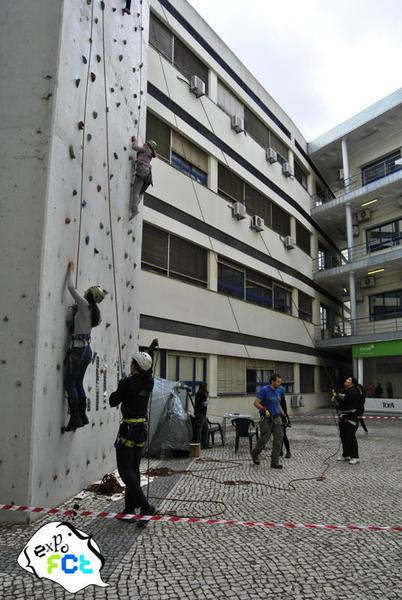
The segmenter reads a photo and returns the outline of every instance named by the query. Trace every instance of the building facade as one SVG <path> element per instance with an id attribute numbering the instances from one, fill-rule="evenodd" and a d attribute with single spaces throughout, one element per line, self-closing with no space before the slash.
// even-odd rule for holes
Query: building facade
<path id="1" fill-rule="evenodd" d="M 332 238 L 340 249 L 338 253 L 327 252 L 322 247 L 313 263 L 314 280 L 338 297 L 344 296 L 346 309 L 343 314 L 335 314 L 326 307 L 321 307 L 320 322 L 316 327 L 317 347 L 347 353 L 353 358 L 355 374 L 364 385 L 368 397 L 366 405 L 368 409 L 394 412 L 402 410 L 402 161 L 401 157 L 402 137 L 402 90 L 400 89 L 308 144 L 310 156 L 319 167 L 330 187 L 332 194 L 320 188 L 313 200 L 312 217 Z"/>
<path id="2" fill-rule="evenodd" d="M 140 295 L 140 343 L 145 347 L 154 336 L 159 337 L 161 350 L 157 372 L 167 378 L 184 380 L 195 390 L 201 381 L 208 381 L 211 400 L 210 413 L 220 415 L 227 411 L 250 412 L 253 398 L 274 371 L 281 373 L 288 398 L 295 407 L 302 404 L 309 409 L 327 401 L 329 391 L 345 366 L 337 357 L 315 348 L 314 324 L 319 322 L 320 306 L 325 304 L 335 313 L 342 313 L 343 301 L 312 278 L 312 264 L 320 246 L 337 253 L 333 239 L 311 216 L 311 198 L 325 183 L 308 155 L 306 141 L 291 120 L 187 2 L 151 1 L 147 117 L 147 138 L 157 139 L 159 156 L 153 161 L 154 184 L 145 197 Z"/>

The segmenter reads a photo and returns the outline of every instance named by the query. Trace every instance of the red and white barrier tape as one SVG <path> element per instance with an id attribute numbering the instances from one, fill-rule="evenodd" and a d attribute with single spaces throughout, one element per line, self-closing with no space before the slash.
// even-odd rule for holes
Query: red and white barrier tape
<path id="1" fill-rule="evenodd" d="M 96 511 L 37 507 L 10 505 L 0 504 L 0 510 L 58 515 L 69 516 L 74 516 L 108 519 L 142 520 L 169 523 L 200 523 L 208 525 L 238 526 L 253 527 L 295 529 L 317 529 L 333 531 L 339 530 L 348 531 L 371 531 L 378 532 L 382 531 L 397 532 L 402 532 L 402 525 L 389 526 L 346 524 L 347 525 L 335 524 L 307 523 L 276 523 L 265 521 L 244 521 L 232 519 L 221 519 L 193 517 L 160 516 L 127 515 L 123 513 L 115 513 L 103 511 Z"/>
<path id="2" fill-rule="evenodd" d="M 292 420 L 297 419 L 332 419 L 339 415 L 296 415 L 291 417 Z M 402 416 L 376 416 L 364 415 L 358 418 L 366 420 L 402 420 Z"/>

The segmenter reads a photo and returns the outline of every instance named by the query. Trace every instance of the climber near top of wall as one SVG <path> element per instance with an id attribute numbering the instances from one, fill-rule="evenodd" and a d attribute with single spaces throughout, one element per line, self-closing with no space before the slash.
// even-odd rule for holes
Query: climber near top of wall
<path id="1" fill-rule="evenodd" d="M 64 387 L 67 393 L 70 412 L 70 419 L 68 425 L 62 428 L 62 432 L 73 431 L 89 423 L 86 414 L 86 394 L 83 386 L 83 382 L 86 370 L 92 359 L 92 352 L 90 344 L 92 328 L 97 326 L 101 321 L 101 315 L 98 305 L 104 298 L 106 293 L 100 286 L 96 285 L 87 289 L 82 297 L 76 289 L 72 275 L 76 269 L 73 261 L 68 262 L 67 287 L 76 303 L 73 308 L 73 316 L 71 344 L 65 359 Z"/>
<path id="2" fill-rule="evenodd" d="M 139 146 L 135 137 L 133 135 L 132 140 L 132 149 L 137 152 L 137 156 L 135 166 L 134 180 L 132 186 L 130 202 L 130 218 L 135 217 L 139 211 L 138 207 L 143 195 L 148 187 L 153 184 L 152 177 L 152 171 L 151 162 L 156 156 L 157 143 L 153 140 L 147 140 L 143 146 Z"/>

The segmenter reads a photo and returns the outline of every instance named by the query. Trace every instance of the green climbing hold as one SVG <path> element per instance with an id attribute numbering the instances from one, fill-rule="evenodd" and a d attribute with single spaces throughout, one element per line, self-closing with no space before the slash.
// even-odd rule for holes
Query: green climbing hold
<path id="1" fill-rule="evenodd" d="M 71 159 L 75 159 L 76 158 L 74 149 L 73 145 L 69 145 L 69 155 Z"/>

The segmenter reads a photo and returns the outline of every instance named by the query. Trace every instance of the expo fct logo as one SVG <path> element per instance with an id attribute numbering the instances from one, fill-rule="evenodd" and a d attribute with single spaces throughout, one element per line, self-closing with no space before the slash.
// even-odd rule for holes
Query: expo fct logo
<path id="1" fill-rule="evenodd" d="M 81 590 L 89 585 L 96 585 L 102 587 L 106 587 L 100 576 L 100 571 L 103 567 L 104 560 L 95 541 L 83 531 L 77 529 L 69 523 L 63 522 L 52 522 L 41 527 L 33 536 L 18 557 L 18 564 L 23 568 L 37 577 L 50 579 L 64 587 L 68 592 L 73 593 Z"/>

